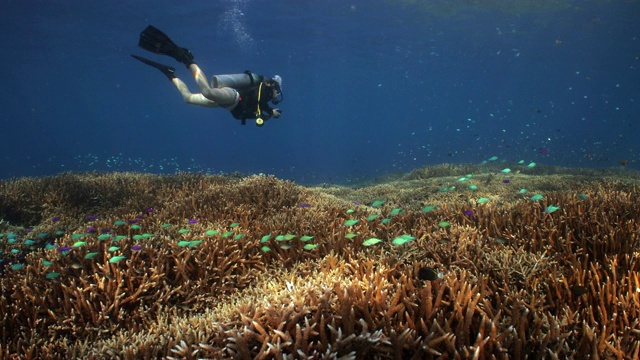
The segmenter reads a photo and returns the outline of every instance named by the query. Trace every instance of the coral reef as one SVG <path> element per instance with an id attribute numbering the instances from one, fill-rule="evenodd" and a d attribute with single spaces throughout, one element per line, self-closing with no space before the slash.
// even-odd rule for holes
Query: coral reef
<path id="1" fill-rule="evenodd" d="M 356 187 L 323 186 L 305 187 L 269 176 L 213 176 L 188 173 L 166 176 L 123 173 L 63 175 L 0 181 L 0 322 L 0 359 L 67 359 L 71 358 L 170 359 L 389 359 L 602 358 L 637 359 L 640 353 L 640 182 L 636 173 L 612 171 L 595 174 L 588 171 L 523 169 L 507 174 L 489 166 L 445 165 Z M 426 280 L 424 268 L 433 269 L 437 275 Z"/>

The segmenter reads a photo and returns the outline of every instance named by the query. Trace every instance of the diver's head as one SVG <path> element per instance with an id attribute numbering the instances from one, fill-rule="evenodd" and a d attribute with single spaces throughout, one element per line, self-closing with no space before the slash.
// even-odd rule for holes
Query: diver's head
<path id="1" fill-rule="evenodd" d="M 282 91 L 282 79 L 279 75 L 275 75 L 273 79 L 270 79 L 265 82 L 268 87 L 273 91 L 271 99 L 271 102 L 275 105 L 276 105 L 284 100 L 283 98 Z"/>

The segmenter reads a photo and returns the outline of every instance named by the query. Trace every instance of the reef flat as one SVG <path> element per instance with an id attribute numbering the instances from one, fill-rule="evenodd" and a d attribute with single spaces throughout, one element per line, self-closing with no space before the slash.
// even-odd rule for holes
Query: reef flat
<path id="1" fill-rule="evenodd" d="M 515 166 L 508 170 L 489 165 L 440 165 L 352 187 L 329 185 L 303 186 L 269 176 L 209 175 L 186 173 L 167 176 L 131 173 L 67 173 L 49 177 L 12 179 L 0 182 L 0 269 L 1 359 L 155 358 L 210 359 L 237 358 L 275 359 L 582 358 L 638 358 L 640 351 L 640 180 L 637 172 L 623 169 L 599 170 Z"/>

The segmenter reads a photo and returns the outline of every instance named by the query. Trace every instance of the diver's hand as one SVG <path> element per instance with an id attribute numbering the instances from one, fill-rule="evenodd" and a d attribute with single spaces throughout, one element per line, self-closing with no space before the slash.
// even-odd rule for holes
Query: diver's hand
<path id="1" fill-rule="evenodd" d="M 272 114 L 273 117 L 275 118 L 279 118 L 281 115 L 281 113 L 279 109 L 273 109 Z"/>

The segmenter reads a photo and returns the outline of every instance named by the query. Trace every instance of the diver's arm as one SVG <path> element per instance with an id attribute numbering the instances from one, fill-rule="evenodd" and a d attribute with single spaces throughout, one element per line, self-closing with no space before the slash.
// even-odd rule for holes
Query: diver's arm
<path id="1" fill-rule="evenodd" d="M 201 93 L 194 94 L 190 92 L 186 84 L 177 77 L 172 79 L 173 83 L 179 91 L 183 98 L 184 102 L 191 104 L 206 107 L 218 107 L 219 105 L 215 102 L 208 99 Z"/>

